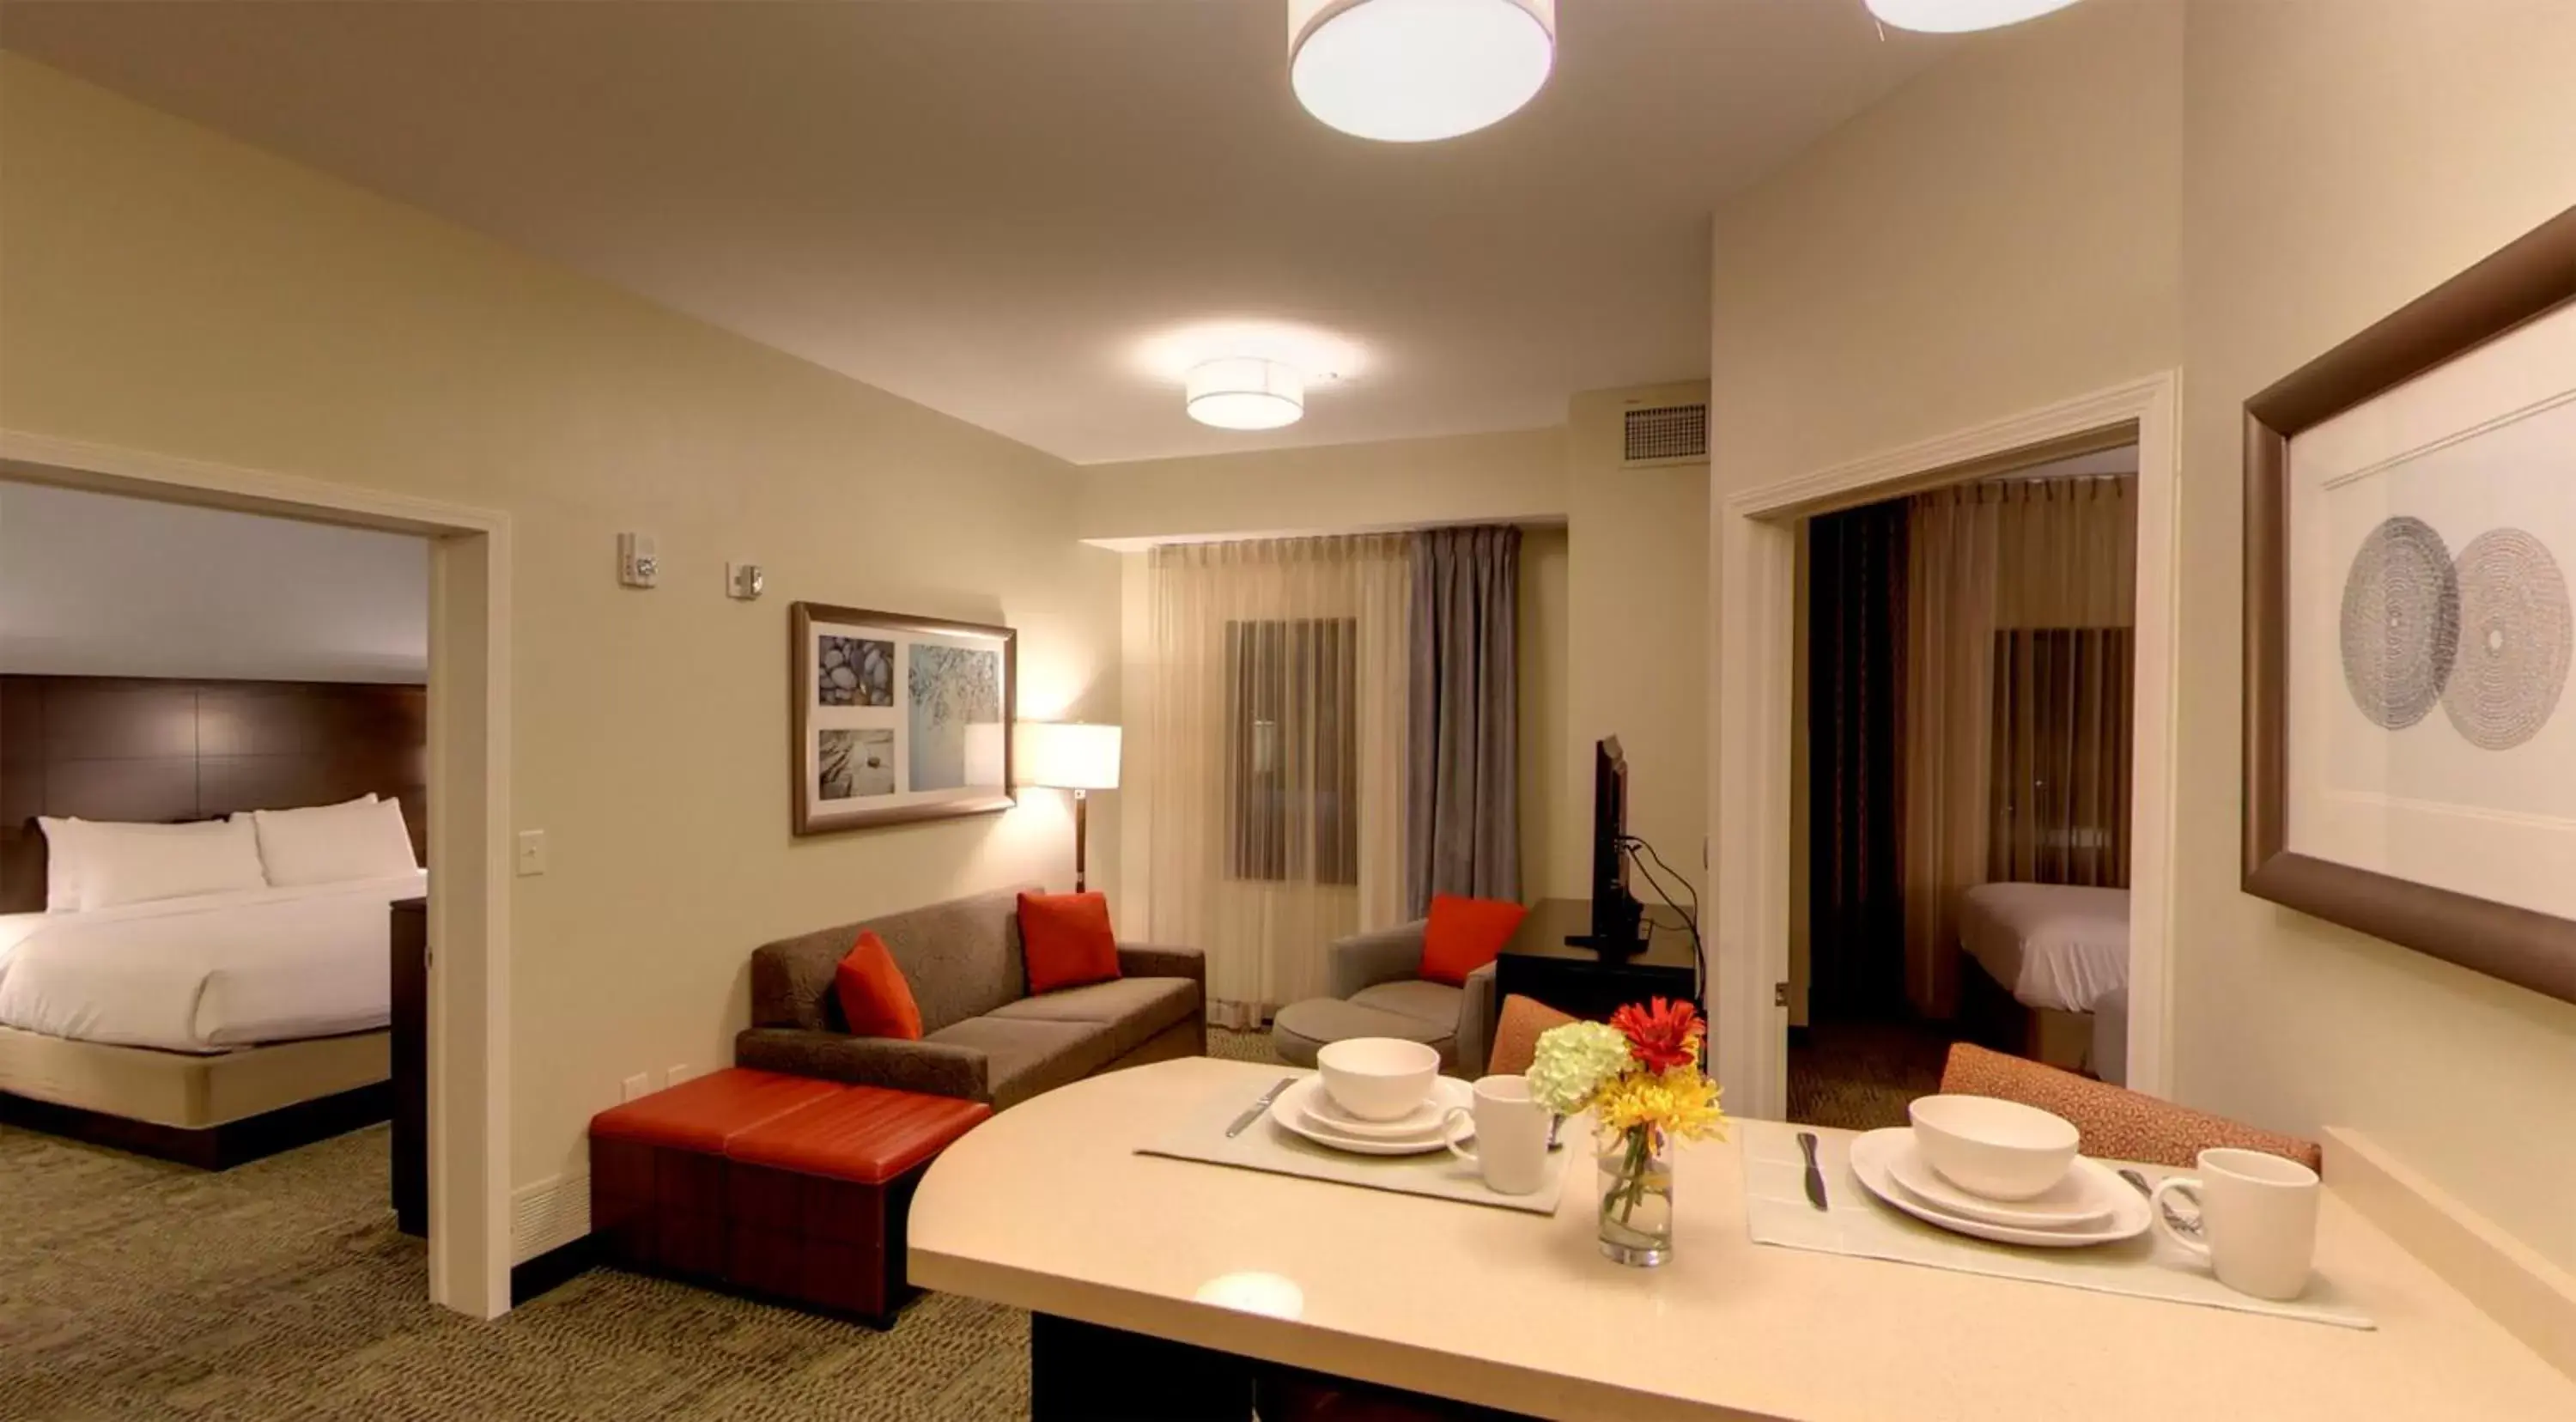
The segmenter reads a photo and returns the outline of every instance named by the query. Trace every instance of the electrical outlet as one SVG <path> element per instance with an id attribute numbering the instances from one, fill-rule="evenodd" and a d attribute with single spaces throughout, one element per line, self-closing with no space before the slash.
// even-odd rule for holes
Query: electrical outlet
<path id="1" fill-rule="evenodd" d="M 515 843 L 515 873 L 521 877 L 541 876 L 548 871 L 548 851 L 546 833 L 541 829 L 518 831 Z"/>
<path id="2" fill-rule="evenodd" d="M 738 600 L 749 601 L 758 599 L 765 590 L 765 572 L 758 564 L 727 563 L 726 582 L 728 596 Z"/>
<path id="3" fill-rule="evenodd" d="M 665 1086 L 676 1086 L 689 1079 L 693 1073 L 693 1069 L 686 1063 L 676 1063 L 667 1068 L 665 1075 Z"/>
<path id="4" fill-rule="evenodd" d="M 653 1091 L 648 1074 L 639 1073 L 625 1078 L 622 1084 L 622 1102 L 632 1102 Z"/>

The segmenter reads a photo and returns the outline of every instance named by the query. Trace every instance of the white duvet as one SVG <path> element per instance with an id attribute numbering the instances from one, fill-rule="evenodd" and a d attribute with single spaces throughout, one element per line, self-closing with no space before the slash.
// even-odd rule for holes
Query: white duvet
<path id="1" fill-rule="evenodd" d="M 89 913 L 0 915 L 0 1025 L 85 1041 L 203 1053 L 262 1043 L 376 1029 L 389 1023 L 389 903 L 426 893 L 426 870 L 391 877 L 309 887 L 260 889 L 136 904 Z"/>

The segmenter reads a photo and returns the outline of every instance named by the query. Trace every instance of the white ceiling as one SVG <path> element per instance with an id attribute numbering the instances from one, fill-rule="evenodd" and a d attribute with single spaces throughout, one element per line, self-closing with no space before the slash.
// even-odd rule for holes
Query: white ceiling
<path id="1" fill-rule="evenodd" d="M 1333 133 L 1299 111 L 1285 83 L 1286 0 L 879 0 L 856 4 L 8 4 L 0 8 L 0 44 L 462 222 L 712 322 L 1077 462 L 1544 426 L 1560 421 L 1572 391 L 1705 375 L 1709 210 L 1958 43 L 1876 29 L 1858 0 L 1563 0 L 1558 72 L 1534 105 L 1492 130 L 1438 145 L 1377 145 Z M 1257 436 L 1203 429 L 1181 414 L 1172 333 L 1208 322 L 1290 322 L 1345 341 L 1349 379 L 1313 392 L 1302 424 Z"/>
<path id="2" fill-rule="evenodd" d="M 0 671 L 37 674 L 372 682 L 425 681 L 428 659 L 428 543 L 421 538 L 0 480 Z"/>

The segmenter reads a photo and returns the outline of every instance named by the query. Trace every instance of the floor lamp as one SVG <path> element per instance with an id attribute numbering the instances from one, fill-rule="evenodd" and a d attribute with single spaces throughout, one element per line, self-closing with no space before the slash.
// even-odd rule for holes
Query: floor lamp
<path id="1" fill-rule="evenodd" d="M 1089 791 L 1117 789 L 1120 767 L 1121 730 L 1118 726 L 1081 723 L 1020 722 L 1016 725 L 1014 749 L 1015 779 L 1019 785 L 1068 789 L 1072 792 L 1075 814 L 1076 893 L 1086 889 L 1087 805 Z"/>

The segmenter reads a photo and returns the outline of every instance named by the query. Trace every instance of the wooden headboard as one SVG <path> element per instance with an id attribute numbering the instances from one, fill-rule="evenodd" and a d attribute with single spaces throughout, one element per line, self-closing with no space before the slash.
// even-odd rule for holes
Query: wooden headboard
<path id="1" fill-rule="evenodd" d="M 330 804 L 371 792 L 400 801 L 416 852 L 426 862 L 426 688 L 418 685 L 146 679 L 0 675 L 0 913 L 44 909 L 47 859 L 37 815 L 174 823 L 244 811 Z"/>

